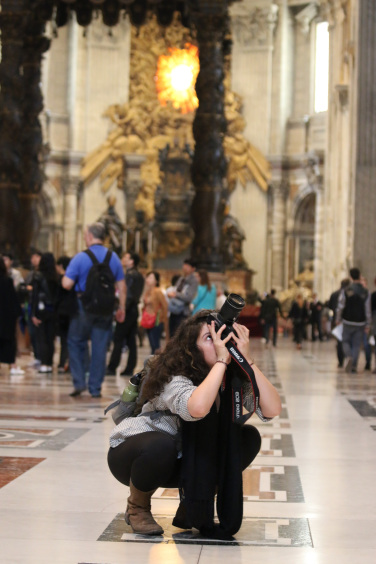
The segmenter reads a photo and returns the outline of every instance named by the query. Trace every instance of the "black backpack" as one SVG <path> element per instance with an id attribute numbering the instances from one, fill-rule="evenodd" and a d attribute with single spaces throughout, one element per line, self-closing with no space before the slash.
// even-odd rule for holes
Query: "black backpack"
<path id="1" fill-rule="evenodd" d="M 108 250 L 104 260 L 101 264 L 93 253 L 89 248 L 84 252 L 92 259 L 93 264 L 89 271 L 86 282 L 86 288 L 81 297 L 83 306 L 86 312 L 102 316 L 109 316 L 113 314 L 115 307 L 115 277 L 109 265 L 112 256 L 112 252 Z"/>
<path id="2" fill-rule="evenodd" d="M 345 291 L 345 306 L 342 313 L 342 318 L 346 321 L 357 323 L 362 323 L 366 321 L 365 304 L 365 297 L 355 292 L 351 285 Z"/>

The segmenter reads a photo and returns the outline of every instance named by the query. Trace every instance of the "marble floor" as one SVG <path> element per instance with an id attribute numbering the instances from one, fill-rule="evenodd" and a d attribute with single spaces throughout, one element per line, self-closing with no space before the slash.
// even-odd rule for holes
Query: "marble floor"
<path id="1" fill-rule="evenodd" d="M 68 397 L 72 387 L 69 374 L 40 374 L 27 366 L 31 359 L 26 354 L 19 358 L 26 374 L 11 376 L 3 364 L 0 376 L 0 561 L 5 564 L 210 564 L 225 560 L 226 564 L 239 563 L 330 564 L 334 562 L 372 564 L 376 563 L 376 375 L 363 371 L 365 360 L 362 352 L 357 373 L 349 375 L 337 368 L 334 341 L 305 343 L 301 351 L 295 350 L 290 338 L 280 338 L 277 349 L 266 348 L 259 340 L 252 341 L 252 351 L 256 361 L 280 391 L 284 408 L 280 417 L 267 424 L 254 417 L 250 420 L 262 433 L 262 449 L 254 464 L 244 472 L 244 518 L 242 527 L 233 542 L 221 543 L 203 538 L 193 532 L 183 532 L 170 524 L 177 507 L 178 491 L 159 489 L 153 496 L 153 513 L 165 530 L 164 537 L 152 539 L 133 534 L 122 518 L 129 491 L 112 477 L 106 463 L 109 433 L 113 425 L 111 416 L 104 416 L 104 409 L 124 387 L 125 379 L 119 376 L 106 377 L 102 398 L 96 399 L 84 394 L 79 398 Z M 139 350 L 139 366 L 149 351 L 145 346 Z"/>

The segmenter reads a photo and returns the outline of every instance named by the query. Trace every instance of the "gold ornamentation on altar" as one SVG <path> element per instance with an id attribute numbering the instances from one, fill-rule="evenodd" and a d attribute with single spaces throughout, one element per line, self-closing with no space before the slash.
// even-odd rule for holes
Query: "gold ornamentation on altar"
<path id="1" fill-rule="evenodd" d="M 165 107 L 160 104 L 154 78 L 157 70 L 159 57 L 165 56 L 169 48 L 193 44 L 195 39 L 189 36 L 189 32 L 180 22 L 176 14 L 173 23 L 164 30 L 158 25 L 155 17 L 151 16 L 148 22 L 139 29 L 132 27 L 131 48 L 129 104 L 115 104 L 109 107 L 104 114 L 113 122 L 114 127 L 103 144 L 86 156 L 82 163 L 81 178 L 86 185 L 99 175 L 102 190 L 105 194 L 115 182 L 120 190 L 124 185 L 124 155 L 131 153 L 143 154 L 146 158 L 140 169 L 142 185 L 135 203 L 135 209 L 144 212 L 145 221 L 151 221 L 154 216 L 154 197 L 157 187 L 162 181 L 159 163 L 159 151 L 168 145 L 180 147 L 182 151 L 186 145 L 194 147 L 192 127 L 194 116 L 193 112 L 184 114 L 169 101 Z M 267 190 L 270 175 L 268 162 L 261 152 L 248 142 L 241 133 L 245 127 L 245 121 L 241 114 L 242 98 L 230 90 L 230 73 L 227 72 L 225 80 L 225 111 L 227 122 L 227 131 L 224 141 L 224 150 L 229 162 L 227 177 L 229 192 L 234 190 L 238 181 L 245 187 L 248 181 L 255 181 L 261 189 Z M 184 240 L 174 242 L 174 252 L 183 251 L 190 243 L 185 236 Z"/>

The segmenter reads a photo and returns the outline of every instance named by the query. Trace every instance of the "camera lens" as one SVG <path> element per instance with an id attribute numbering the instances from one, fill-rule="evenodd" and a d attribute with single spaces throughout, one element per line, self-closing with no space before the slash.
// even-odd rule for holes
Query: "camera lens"
<path id="1" fill-rule="evenodd" d="M 226 301 L 219 312 L 221 316 L 225 323 L 229 323 L 230 324 L 234 322 L 238 319 L 240 313 L 245 305 L 245 300 L 239 295 L 231 293 L 228 297 Z"/>

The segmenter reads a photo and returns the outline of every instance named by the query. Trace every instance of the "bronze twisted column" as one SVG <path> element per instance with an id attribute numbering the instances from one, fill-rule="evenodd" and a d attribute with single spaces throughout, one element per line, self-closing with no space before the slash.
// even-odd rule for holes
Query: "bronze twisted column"
<path id="1" fill-rule="evenodd" d="M 42 136 L 39 115 L 43 107 L 43 101 L 40 88 L 42 55 L 49 47 L 49 39 L 44 36 L 45 22 L 51 17 L 53 6 L 48 0 L 1 0 L 0 22 L 2 55 L 0 66 L 0 248 L 9 248 L 21 258 L 25 258 L 36 230 L 36 199 L 42 188 L 43 174 L 40 165 L 40 156 L 42 148 Z"/>
<path id="2" fill-rule="evenodd" d="M 18 234 L 18 244 L 21 255 L 28 255 L 33 235 L 38 231 L 37 200 L 42 189 L 44 175 L 41 165 L 41 154 L 43 146 L 42 131 L 39 116 L 43 108 L 43 98 L 40 86 L 41 82 L 41 66 L 43 53 L 49 49 L 50 40 L 44 36 L 46 20 L 51 16 L 48 3 L 38 0 L 32 0 L 29 4 L 30 9 L 25 24 L 23 68 L 24 92 L 23 113 L 22 148 L 22 182 L 19 197 L 20 211 L 22 219 Z"/>
<path id="3" fill-rule="evenodd" d="M 1 45 L 0 80 L 0 251 L 5 248 L 14 252 L 17 248 L 17 228 L 19 216 L 19 205 L 18 194 L 21 188 L 22 172 L 21 162 L 22 146 L 22 111 L 23 89 L 22 67 L 23 47 L 23 36 L 22 31 L 25 19 L 24 0 L 2 0 L 0 15 Z"/>
<path id="4" fill-rule="evenodd" d="M 200 268 L 219 272 L 223 270 L 222 235 L 222 227 L 226 197 L 225 179 L 227 166 L 223 146 L 223 140 L 226 129 L 226 121 L 224 111 L 224 55 L 223 48 L 227 23 L 227 2 L 191 2 L 191 17 L 196 30 L 199 49 L 200 69 L 196 84 L 196 91 L 199 103 L 193 125 L 193 132 L 195 140 L 195 150 L 191 171 L 195 194 L 191 209 L 194 238 L 192 246 L 192 256 L 197 262 Z"/>

